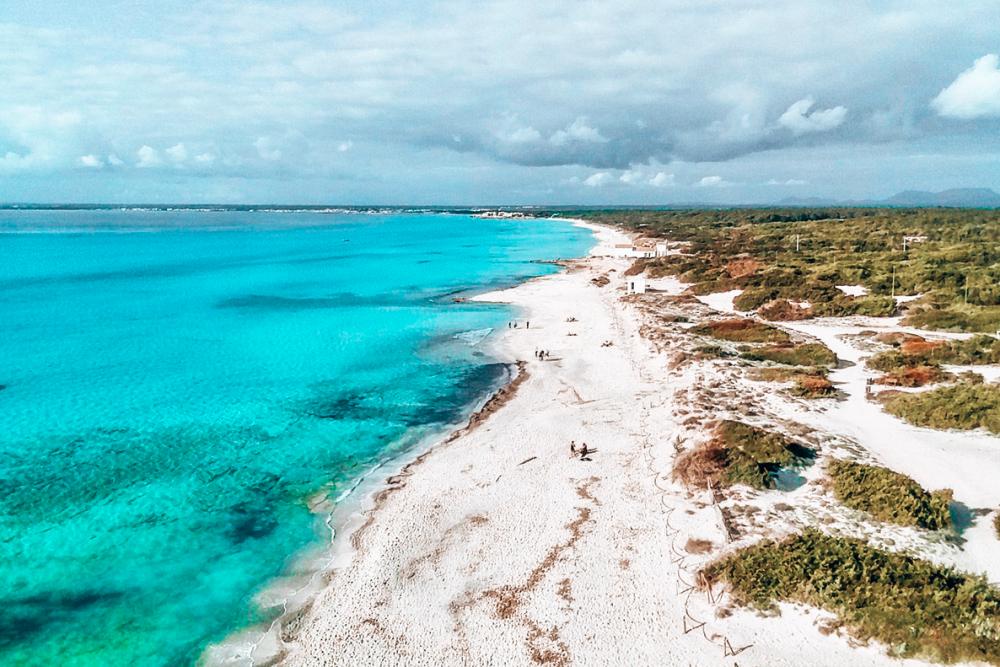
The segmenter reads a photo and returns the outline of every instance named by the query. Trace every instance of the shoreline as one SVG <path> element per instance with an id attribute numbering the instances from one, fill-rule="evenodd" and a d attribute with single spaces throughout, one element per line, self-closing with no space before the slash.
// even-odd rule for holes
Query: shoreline
<path id="1" fill-rule="evenodd" d="M 320 543 L 309 546 L 292 560 L 287 570 L 271 580 L 254 597 L 255 605 L 265 612 L 279 607 L 283 610 L 263 627 L 259 624 L 236 628 L 224 638 L 205 647 L 199 660 L 204 665 L 261 667 L 279 663 L 285 656 L 274 635 L 287 621 L 293 620 L 309 609 L 317 592 L 356 557 L 364 532 L 374 523 L 387 498 L 405 486 L 406 480 L 427 457 L 475 430 L 512 398 L 529 374 L 525 361 L 505 356 L 494 336 L 487 336 L 483 343 L 488 346 L 488 354 L 508 368 L 509 377 L 489 393 L 472 404 L 470 414 L 464 421 L 443 428 L 420 439 L 401 453 L 378 463 L 358 478 L 354 484 L 335 499 L 326 499 L 320 491 L 307 501 L 310 510 L 321 517 L 327 532 Z M 565 271 L 566 265 L 579 258 L 538 261 L 560 267 L 557 273 L 533 277 L 518 283 L 466 292 L 461 301 L 515 305 L 486 298 Z M 562 221 L 595 233 L 594 243 L 589 252 L 602 248 L 595 232 L 609 228 L 577 219 L 561 218 L 531 218 L 537 220 Z M 261 648 L 268 653 L 264 656 L 256 655 Z"/>
<path id="2" fill-rule="evenodd" d="M 697 358 L 698 338 L 687 333 L 685 321 L 726 317 L 725 294 L 707 304 L 682 293 L 686 286 L 675 279 L 656 279 L 644 295 L 625 296 L 623 275 L 634 259 L 620 230 L 571 220 L 595 231 L 596 242 L 587 257 L 560 262 L 562 271 L 469 299 L 515 306 L 532 326 L 501 330 L 487 339 L 492 356 L 505 363 L 519 362 L 522 371 L 459 427 L 410 457 L 364 496 L 370 503 L 338 538 L 341 559 L 324 568 L 322 585 L 302 604 L 274 621 L 271 643 L 254 664 L 321 666 L 333 664 L 694 665 L 765 664 L 792 667 L 807 653 L 822 667 L 919 667 L 927 661 L 892 658 L 878 642 L 858 643 L 825 610 L 780 602 L 780 619 L 735 605 L 726 592 L 698 586 L 699 570 L 708 562 L 765 538 L 778 538 L 821 523 L 827 532 L 865 538 L 878 546 L 979 572 L 997 553 L 984 529 L 968 543 L 968 551 L 905 527 L 872 524 L 831 500 L 821 464 L 802 471 L 803 485 L 772 495 L 737 486 L 716 494 L 682 486 L 673 476 L 675 457 L 708 438 L 715 421 L 733 418 L 792 435 L 816 447 L 823 457 L 879 460 L 879 449 L 866 444 L 872 433 L 845 434 L 830 420 L 838 403 L 809 403 L 786 395 L 780 386 L 748 379 L 738 362 Z M 569 455 L 569 441 L 592 445 L 589 459 Z M 549 352 L 548 359 L 523 361 L 540 348 Z M 795 335 L 814 341 L 818 333 L 802 331 Z M 789 331 L 810 326 L 786 322 Z"/>

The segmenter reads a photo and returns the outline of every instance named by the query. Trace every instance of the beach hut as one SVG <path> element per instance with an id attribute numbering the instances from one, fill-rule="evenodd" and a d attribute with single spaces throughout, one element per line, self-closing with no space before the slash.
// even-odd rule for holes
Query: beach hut
<path id="1" fill-rule="evenodd" d="M 655 248 L 655 257 L 665 257 L 667 254 L 667 244 L 664 242 L 657 242 Z"/>
<path id="2" fill-rule="evenodd" d="M 646 292 L 646 280 L 644 276 L 631 276 L 626 278 L 626 292 L 634 294 L 642 294 Z"/>

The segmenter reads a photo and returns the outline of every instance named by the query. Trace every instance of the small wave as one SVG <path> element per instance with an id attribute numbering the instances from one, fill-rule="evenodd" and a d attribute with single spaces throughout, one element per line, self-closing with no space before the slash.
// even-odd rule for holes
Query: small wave
<path id="1" fill-rule="evenodd" d="M 453 338 L 464 341 L 470 346 L 476 346 L 490 334 L 493 332 L 493 328 L 482 328 L 484 329 L 479 329 L 461 332 L 454 335 Z"/>

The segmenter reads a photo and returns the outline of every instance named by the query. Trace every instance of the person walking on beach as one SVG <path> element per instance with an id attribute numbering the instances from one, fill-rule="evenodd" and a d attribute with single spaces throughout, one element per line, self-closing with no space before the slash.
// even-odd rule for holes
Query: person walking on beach
<path id="1" fill-rule="evenodd" d="M 530 330 L 530 321 L 527 321 L 526 324 L 526 328 L 529 328 Z"/>
<path id="2" fill-rule="evenodd" d="M 570 447 L 571 455 L 576 455 L 577 451 L 576 445 L 574 440 L 571 440 Z"/>
<path id="3" fill-rule="evenodd" d="M 590 451 L 586 443 L 582 443 L 580 451 L 580 456 L 581 460 L 587 460 L 587 456 Z"/>

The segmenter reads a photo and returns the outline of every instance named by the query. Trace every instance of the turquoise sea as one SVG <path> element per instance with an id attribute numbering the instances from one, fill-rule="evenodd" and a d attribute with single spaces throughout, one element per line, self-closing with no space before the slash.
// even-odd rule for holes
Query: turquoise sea
<path id="1" fill-rule="evenodd" d="M 461 420 L 478 400 L 504 380 L 507 369 L 482 351 L 481 338 L 513 317 L 506 307 L 455 302 L 457 295 L 510 284 L 556 270 L 541 261 L 582 255 L 592 243 L 590 233 L 562 222 L 485 220 L 455 214 L 242 211 L 8 210 L 0 212 L 0 665 L 181 665 L 194 663 L 206 645 L 261 619 L 251 597 L 287 568 L 297 553 L 329 536 L 304 501 L 320 491 L 335 499 L 372 466 Z"/>

